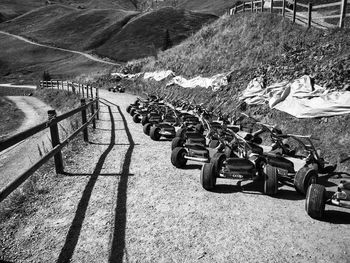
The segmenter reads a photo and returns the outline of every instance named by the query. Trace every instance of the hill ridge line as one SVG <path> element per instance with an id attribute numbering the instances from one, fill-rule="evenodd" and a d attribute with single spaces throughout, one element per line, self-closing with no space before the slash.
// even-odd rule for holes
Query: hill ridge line
<path id="1" fill-rule="evenodd" d="M 44 44 L 37 43 L 28 39 L 24 37 L 3 31 L 0 30 L 0 34 L 6 35 L 12 37 L 30 44 L 42 47 L 58 50 L 71 53 L 77 54 L 85 57 L 91 60 L 102 63 L 112 65 L 118 66 L 121 65 L 120 63 L 105 61 L 101 59 L 87 53 L 82 52 L 73 50 L 66 49 L 64 48 L 56 47 Z"/>

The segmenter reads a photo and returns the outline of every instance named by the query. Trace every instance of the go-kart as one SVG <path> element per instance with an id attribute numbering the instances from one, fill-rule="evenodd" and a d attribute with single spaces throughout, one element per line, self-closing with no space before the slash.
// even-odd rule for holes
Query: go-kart
<path id="1" fill-rule="evenodd" d="M 336 192 L 332 193 L 326 191 L 325 186 L 318 184 L 311 184 L 308 189 L 306 194 L 305 207 L 307 214 L 311 217 L 315 219 L 321 219 L 324 217 L 325 205 L 331 205 L 350 209 L 350 179 L 346 180 L 342 180 L 338 186 Z M 350 160 L 350 156 L 346 156 L 343 160 L 340 161 L 341 163 Z"/>
<path id="2" fill-rule="evenodd" d="M 176 116 L 169 114 L 165 114 L 163 118 L 154 120 L 154 119 L 149 118 L 147 123 L 143 126 L 143 130 L 145 134 L 150 136 L 152 140 L 158 141 L 161 137 L 170 138 L 174 138 L 176 134 L 175 126 L 178 124 L 178 120 L 177 120 Z"/>

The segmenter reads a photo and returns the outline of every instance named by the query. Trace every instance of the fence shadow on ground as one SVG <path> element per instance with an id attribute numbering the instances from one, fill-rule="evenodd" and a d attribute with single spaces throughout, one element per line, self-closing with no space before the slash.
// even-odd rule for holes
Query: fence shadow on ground
<path id="1" fill-rule="evenodd" d="M 131 159 L 135 143 L 130 132 L 126 119 L 119 106 L 107 100 L 104 100 L 108 103 L 114 106 L 118 109 L 120 115 L 123 121 L 129 144 L 128 150 L 126 152 L 119 183 L 118 186 L 117 200 L 116 207 L 114 213 L 115 216 L 114 221 L 114 228 L 112 231 L 110 242 L 110 250 L 108 262 L 111 263 L 118 263 L 123 261 L 125 246 L 126 215 L 127 210 L 126 208 L 127 196 L 127 192 L 128 176 L 130 173 L 130 169 Z"/>
<path id="2" fill-rule="evenodd" d="M 113 148 L 115 144 L 115 124 L 113 115 L 110 107 L 108 107 L 110 116 L 111 128 L 111 135 L 110 142 L 108 148 L 104 151 L 100 157 L 90 178 L 83 192 L 82 197 L 79 202 L 73 221 L 70 227 L 63 247 L 56 262 L 58 263 L 69 262 L 72 257 L 79 238 L 82 226 L 84 220 L 93 189 L 98 178 L 100 174 L 104 163 L 106 158 Z"/>

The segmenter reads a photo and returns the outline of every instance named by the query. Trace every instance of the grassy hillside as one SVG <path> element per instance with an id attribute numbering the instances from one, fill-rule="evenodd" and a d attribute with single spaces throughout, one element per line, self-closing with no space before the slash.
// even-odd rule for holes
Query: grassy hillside
<path id="1" fill-rule="evenodd" d="M 42 78 L 43 70 L 48 70 L 53 78 L 73 78 L 84 75 L 84 76 L 101 74 L 109 70 L 112 67 L 110 66 L 89 60 L 81 56 L 72 54 L 65 52 L 39 47 L 37 47 L 9 37 L 1 35 L 0 38 L 0 49 L 6 52 L 0 52 L 0 82 L 17 82 L 22 79 L 35 83 Z"/>
<path id="2" fill-rule="evenodd" d="M 87 50 L 99 46 L 116 33 L 134 16 L 139 13 L 131 11 L 99 9 L 88 9 L 82 10 L 60 5 L 51 5 L 34 10 L 11 21 L 11 22 L 0 25 L 0 29 L 16 34 L 24 36 L 42 43 L 77 50 Z"/>
<path id="3" fill-rule="evenodd" d="M 24 113 L 19 109 L 17 108 L 16 104 L 9 100 L 5 97 L 0 97 L 0 139 L 6 138 L 6 134 L 7 134 L 16 129 L 19 128 L 25 117 Z"/>
<path id="4" fill-rule="evenodd" d="M 113 36 L 97 49 L 97 53 L 100 55 L 109 57 L 119 61 L 126 61 L 137 58 L 153 55 L 155 51 L 163 48 L 166 30 L 168 30 L 171 42 L 175 45 L 179 43 L 200 29 L 203 25 L 203 24 L 211 22 L 217 18 L 216 16 L 207 14 L 197 13 L 180 9 L 175 9 L 171 7 L 167 7 L 154 11 L 145 13 L 133 19 L 117 34 Z"/>
<path id="5" fill-rule="evenodd" d="M 217 15 L 221 15 L 223 14 L 225 9 L 230 7 L 234 5 L 239 0 L 226 1 L 228 0 L 215 0 L 217 1 L 209 0 L 178 0 L 178 7 L 186 9 L 199 11 L 202 12 L 212 13 Z"/>
<path id="6" fill-rule="evenodd" d="M 128 82 L 129 90 L 136 92 L 155 92 L 165 96 L 170 94 L 172 98 L 178 99 L 182 98 L 193 99 L 197 102 L 223 110 L 231 115 L 240 111 L 244 111 L 267 123 L 277 124 L 284 130 L 291 133 L 312 134 L 322 139 L 316 145 L 323 150 L 324 157 L 335 162 L 340 152 L 348 152 L 348 146 L 350 142 L 350 115 L 305 120 L 297 119 L 285 113 L 270 109 L 266 106 L 256 106 L 237 108 L 241 92 L 255 76 L 264 76 L 268 85 L 283 80 L 293 80 L 305 74 L 313 74 L 316 83 L 334 89 L 343 89 L 350 85 L 350 29 L 327 31 L 321 31 L 313 28 L 308 30 L 306 28 L 291 24 L 288 20 L 283 21 L 281 17 L 265 14 L 249 14 L 232 17 L 223 17 L 202 29 L 197 33 L 179 45 L 159 54 L 157 62 L 152 58 L 136 61 L 131 64 L 138 65 L 144 63 L 143 71 L 151 71 L 162 69 L 170 69 L 179 74 L 192 77 L 199 75 L 208 76 L 224 72 L 231 72 L 229 85 L 216 93 L 202 88 L 188 89 L 177 87 L 165 87 L 164 83 L 149 82 L 144 83 L 140 80 L 134 83 Z"/>
<path id="7" fill-rule="evenodd" d="M 17 17 L 18 16 L 24 14 L 37 8 L 46 6 L 46 0 L 1 0 L 0 9 L 0 22 Z M 132 1 L 128 0 L 54 0 L 50 3 L 57 3 L 62 4 L 68 6 L 91 9 L 117 9 L 134 10 L 136 9 Z"/>

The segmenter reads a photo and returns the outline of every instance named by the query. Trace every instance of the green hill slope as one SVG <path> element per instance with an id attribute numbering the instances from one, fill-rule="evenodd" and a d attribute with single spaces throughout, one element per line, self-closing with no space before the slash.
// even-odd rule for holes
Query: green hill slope
<path id="1" fill-rule="evenodd" d="M 44 71 L 48 71 L 53 78 L 60 79 L 72 79 L 81 76 L 93 76 L 108 72 L 112 67 L 108 65 L 92 61 L 79 55 L 69 53 L 61 51 L 35 46 L 13 38 L 4 35 L 0 35 L 0 49 L 7 52 L 0 52 L 0 83 L 16 82 L 24 80 L 34 83 L 41 79 Z"/>
<path id="2" fill-rule="evenodd" d="M 206 23 L 214 21 L 217 17 L 213 15 L 199 13 L 188 11 L 181 9 L 175 9 L 170 7 L 166 7 L 155 11 L 145 13 L 132 20 L 117 34 L 113 36 L 97 49 L 97 53 L 120 61 L 126 61 L 137 58 L 153 55 L 155 51 L 162 48 L 164 44 L 164 39 L 166 34 L 166 30 L 168 30 L 171 42 L 175 45 L 179 43 L 197 31 Z"/>
<path id="3" fill-rule="evenodd" d="M 61 5 L 51 5 L 34 10 L 13 20 L 9 23 L 1 24 L 0 29 L 16 34 L 24 36 L 39 42 L 56 46 L 77 50 L 87 50 L 99 46 L 111 36 L 115 34 L 134 16 L 138 14 L 137 12 L 114 9 L 91 9 L 81 10 Z"/>
<path id="4" fill-rule="evenodd" d="M 1 0 L 0 9 L 0 20 L 2 16 L 2 20 L 0 22 L 17 17 L 18 16 L 24 14 L 37 8 L 46 6 L 46 0 Z M 49 2 L 56 3 L 68 6 L 84 8 L 91 9 L 115 9 L 136 10 L 135 6 L 132 1 L 128 0 L 58 0 Z"/>
<path id="5" fill-rule="evenodd" d="M 212 13 L 218 15 L 222 15 L 225 11 L 225 9 L 230 7 L 234 5 L 238 0 L 229 1 L 225 0 L 215 0 L 217 1 L 209 0 L 178 0 L 178 7 L 186 9 L 199 11 L 202 12 Z"/>

